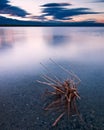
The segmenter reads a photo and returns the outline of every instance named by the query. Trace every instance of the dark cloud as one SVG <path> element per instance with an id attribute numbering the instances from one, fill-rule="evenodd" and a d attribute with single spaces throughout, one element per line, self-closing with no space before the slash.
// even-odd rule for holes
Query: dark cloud
<path id="1" fill-rule="evenodd" d="M 28 13 L 24 10 L 18 7 L 14 6 L 12 6 L 8 4 L 10 2 L 7 0 L 1 0 L 0 3 L 0 13 L 3 14 L 8 14 L 16 16 L 24 17 L 29 14 L 30 13 Z"/>
<path id="2" fill-rule="evenodd" d="M 7 4 L 8 2 L 8 0 L 1 0 L 0 2 L 0 6 L 3 5 Z"/>
<path id="3" fill-rule="evenodd" d="M 49 3 L 51 4 L 46 4 L 42 6 L 44 7 L 42 12 L 44 16 L 53 16 L 54 20 L 66 20 L 71 19 L 72 16 L 82 15 L 89 14 L 99 14 L 99 12 L 94 12 L 89 9 L 91 8 L 73 8 L 69 9 L 71 8 L 66 8 L 63 6 L 55 6 L 55 3 Z"/>
<path id="4" fill-rule="evenodd" d="M 64 15 L 64 13 L 65 9 L 61 7 L 54 7 L 50 8 L 46 8 L 43 10 L 44 16 L 53 16 L 55 18 L 53 19 L 57 19 L 64 20 L 68 18 Z"/>
<path id="5" fill-rule="evenodd" d="M 104 2 L 104 0 L 95 0 L 92 2 Z"/>
<path id="6" fill-rule="evenodd" d="M 69 3 L 50 3 L 42 5 L 42 7 L 55 7 L 58 6 L 56 7 L 61 6 L 68 6 L 72 4 Z"/>

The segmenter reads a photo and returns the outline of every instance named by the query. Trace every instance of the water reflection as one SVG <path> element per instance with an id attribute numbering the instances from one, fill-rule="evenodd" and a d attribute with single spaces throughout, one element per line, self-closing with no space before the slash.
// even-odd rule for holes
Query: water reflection
<path id="1" fill-rule="evenodd" d="M 24 36 L 23 34 L 21 38 L 21 34 L 19 37 L 18 34 L 18 30 L 11 28 L 0 28 L 0 52 L 4 52 L 2 51 L 12 48 L 16 42 L 17 41 L 21 41 L 19 42 L 23 41 L 24 37 Z"/>
<path id="2" fill-rule="evenodd" d="M 104 64 L 103 55 L 104 57 L 104 46 L 103 42 L 104 38 L 104 29 L 102 28 L 56 28 L 58 27 L 53 28 L 49 27 L 49 28 L 42 27 L 38 28 L 26 28 L 28 27 L 21 28 L 17 27 L 19 28 L 0 28 L 0 52 L 1 50 L 5 53 L 0 54 L 0 72 L 8 72 L 12 70 L 14 71 L 23 72 L 21 71 L 28 72 L 33 72 L 34 69 L 38 69 L 40 65 L 38 64 L 41 62 L 47 62 L 50 57 L 57 60 L 61 60 L 72 61 L 89 64 Z M 13 48 L 8 50 L 10 51 L 6 51 L 7 49 L 4 50 L 3 48 Z"/>
<path id="3" fill-rule="evenodd" d="M 13 35 L 14 37 L 12 30 L 5 30 L 1 28 L 0 31 L 0 51 L 2 49 L 11 48 L 14 40 L 14 39 Z"/>
<path id="4" fill-rule="evenodd" d="M 52 47 L 53 45 L 53 47 L 56 46 L 54 47 L 61 46 L 65 45 L 65 44 L 70 42 L 70 36 L 67 34 L 66 33 L 67 28 L 62 29 L 64 28 L 58 28 L 52 27 L 54 28 L 47 28 L 45 29 L 47 33 L 44 35 L 44 40 L 45 38 L 46 43 Z"/>

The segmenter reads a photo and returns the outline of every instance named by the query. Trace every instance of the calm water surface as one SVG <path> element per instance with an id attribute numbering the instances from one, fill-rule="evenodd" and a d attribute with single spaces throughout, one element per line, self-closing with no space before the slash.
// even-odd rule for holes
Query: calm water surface
<path id="1" fill-rule="evenodd" d="M 48 116 L 44 115 L 44 111 L 42 109 L 44 102 L 40 98 L 41 95 L 46 87 L 35 83 L 36 79 L 40 78 L 40 74 L 46 70 L 40 65 L 40 62 L 47 66 L 53 73 L 59 76 L 64 79 L 66 74 L 50 61 L 49 58 L 53 59 L 58 63 L 69 69 L 72 69 L 80 78 L 82 82 L 79 87 L 79 90 L 82 98 L 79 107 L 87 126 L 91 125 L 90 128 L 92 130 L 103 130 L 104 128 L 104 81 L 104 27 L 100 28 L 96 27 L 92 28 L 88 27 L 77 28 L 69 27 L 15 27 L 0 27 L 0 116 L 0 130 L 29 130 L 52 129 L 51 125 L 55 118 L 51 114 Z M 75 119 L 75 126 L 71 121 L 68 126 L 63 119 L 55 129 L 60 129 L 81 130 L 88 129 L 84 127 L 86 126 L 79 123 Z"/>
<path id="2" fill-rule="evenodd" d="M 0 28 L 0 75 L 6 74 L 11 72 L 12 73 L 19 73 L 23 72 L 28 74 L 29 73 L 34 73 L 33 70 L 36 69 L 36 70 L 40 69 L 40 67 L 39 63 L 42 62 L 48 62 L 48 59 L 51 58 L 61 61 L 77 62 L 81 64 L 98 65 L 103 65 L 104 63 L 103 57 L 104 55 L 104 43 L 103 45 L 104 37 L 104 28 L 67 28 L 69 27 L 63 28 L 57 28 L 53 27 L 45 28 L 46 27 L 40 28 L 36 28 L 30 27 L 32 28 L 25 27 L 21 28 L 17 27 L 12 28 L 8 27 L 10 28 Z"/>

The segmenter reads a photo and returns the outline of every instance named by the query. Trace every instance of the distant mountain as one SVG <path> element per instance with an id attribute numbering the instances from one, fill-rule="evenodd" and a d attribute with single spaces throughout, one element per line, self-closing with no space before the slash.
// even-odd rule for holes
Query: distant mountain
<path id="1" fill-rule="evenodd" d="M 0 26 L 24 26 L 37 25 L 35 26 L 39 25 L 37 26 L 41 25 L 41 22 L 25 21 L 17 20 L 15 19 L 7 18 L 0 16 Z"/>
<path id="2" fill-rule="evenodd" d="M 0 26 L 92 26 L 90 27 L 97 26 L 104 26 L 104 23 L 98 23 L 94 21 L 89 21 L 75 22 L 63 22 L 49 21 L 46 22 L 46 21 L 39 22 L 35 21 L 23 21 L 14 19 L 6 18 L 2 16 L 0 16 Z"/>

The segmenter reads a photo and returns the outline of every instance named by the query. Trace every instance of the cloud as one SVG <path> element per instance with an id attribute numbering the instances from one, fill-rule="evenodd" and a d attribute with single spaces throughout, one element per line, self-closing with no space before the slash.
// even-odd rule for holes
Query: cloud
<path id="1" fill-rule="evenodd" d="M 84 15 L 89 14 L 99 14 L 99 12 L 94 12 L 90 10 L 92 9 L 88 8 L 70 8 L 72 9 L 68 8 L 67 8 L 63 6 L 65 4 L 50 3 L 48 4 L 46 4 L 41 7 L 43 7 L 43 11 L 42 12 L 44 16 L 53 16 L 54 20 L 67 20 L 72 19 L 72 16 Z M 67 7 L 67 2 L 66 5 Z"/>
<path id="2" fill-rule="evenodd" d="M 104 2 L 104 0 L 94 0 L 94 2 Z"/>
<path id="3" fill-rule="evenodd" d="M 68 6 L 72 4 L 69 3 L 50 3 L 42 5 L 42 7 L 55 7 L 58 6 L 56 7 L 63 6 Z"/>
<path id="4" fill-rule="evenodd" d="M 7 0 L 1 0 L 0 3 L 0 13 L 3 14 L 9 14 L 15 16 L 25 17 L 25 16 L 30 14 L 28 13 L 24 10 L 18 7 L 14 6 L 12 6 L 8 4 L 10 2 Z"/>

